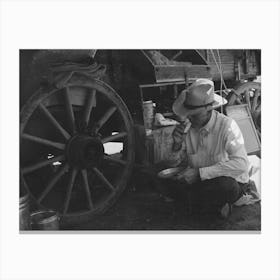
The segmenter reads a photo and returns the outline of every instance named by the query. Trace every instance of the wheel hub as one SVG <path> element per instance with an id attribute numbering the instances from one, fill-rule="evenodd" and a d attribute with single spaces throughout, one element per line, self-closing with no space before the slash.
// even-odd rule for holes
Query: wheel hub
<path id="1" fill-rule="evenodd" d="M 82 169 L 97 166 L 103 158 L 104 154 L 104 148 L 102 143 L 99 138 L 86 135 L 77 135 L 72 137 L 69 142 L 66 149 L 66 154 L 70 165 L 75 166 Z"/>

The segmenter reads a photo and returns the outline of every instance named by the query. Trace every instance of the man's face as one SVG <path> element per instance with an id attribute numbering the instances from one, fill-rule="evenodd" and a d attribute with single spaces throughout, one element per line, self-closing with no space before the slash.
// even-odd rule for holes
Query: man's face
<path id="1" fill-rule="evenodd" d="M 208 116 L 208 111 L 206 110 L 204 110 L 199 113 L 191 115 L 188 116 L 188 118 L 192 124 L 191 126 L 194 128 L 200 128 L 204 126 L 206 121 L 208 120 L 209 114 Z"/>

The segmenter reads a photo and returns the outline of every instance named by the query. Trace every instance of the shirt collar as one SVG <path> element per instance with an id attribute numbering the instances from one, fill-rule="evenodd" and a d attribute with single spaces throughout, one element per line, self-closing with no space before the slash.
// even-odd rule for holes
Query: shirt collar
<path id="1" fill-rule="evenodd" d="M 203 130 L 205 130 L 209 133 L 213 127 L 215 122 L 215 115 L 213 110 L 211 113 L 211 115 L 210 120 L 208 122 L 205 126 L 200 129 L 200 131 Z"/>

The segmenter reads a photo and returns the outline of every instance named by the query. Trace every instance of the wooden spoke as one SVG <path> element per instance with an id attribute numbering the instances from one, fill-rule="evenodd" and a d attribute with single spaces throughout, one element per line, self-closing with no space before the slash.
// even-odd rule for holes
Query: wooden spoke
<path id="1" fill-rule="evenodd" d="M 236 96 L 235 102 L 238 104 L 242 104 L 242 102 L 239 96 Z"/>
<path id="2" fill-rule="evenodd" d="M 65 203 L 64 202 L 63 214 L 66 214 L 68 210 L 69 205 L 71 197 L 72 191 L 74 184 L 77 173 L 77 168 L 74 168 L 71 173 L 69 182 L 67 188 L 67 193 Z"/>
<path id="3" fill-rule="evenodd" d="M 67 87 L 66 86 L 64 93 L 64 98 L 66 110 L 67 116 L 68 121 L 70 130 L 73 133 L 71 134 L 75 133 L 76 128 L 75 127 L 75 119 L 73 109 L 70 98 L 69 88 Z"/>
<path id="4" fill-rule="evenodd" d="M 93 88 L 92 92 L 89 93 L 88 98 L 86 102 L 83 114 L 83 120 L 86 124 L 87 125 L 89 121 L 90 116 L 92 107 L 95 107 L 96 105 L 96 90 L 94 89 Z"/>
<path id="5" fill-rule="evenodd" d="M 24 177 L 22 171 L 21 173 L 20 180 L 22 181 L 23 185 L 24 188 L 27 189 L 28 189 L 28 186 L 26 181 Z"/>
<path id="6" fill-rule="evenodd" d="M 260 96 L 260 89 L 256 89 L 253 99 L 251 109 L 253 113 L 256 109 L 257 109 L 259 96 Z"/>
<path id="7" fill-rule="evenodd" d="M 113 185 L 108 181 L 101 171 L 95 167 L 93 169 L 94 172 L 106 186 L 107 187 L 112 191 L 115 191 L 115 189 Z"/>
<path id="8" fill-rule="evenodd" d="M 89 186 L 88 179 L 87 170 L 84 169 L 80 172 L 82 172 L 82 176 L 84 184 L 85 189 L 88 202 L 89 206 L 91 210 L 93 209 L 93 205 L 92 201 L 91 194 Z"/>
<path id="9" fill-rule="evenodd" d="M 248 105 L 250 110 L 251 110 L 251 106 L 250 97 L 249 89 L 248 88 L 245 92 L 245 98 L 246 102 Z"/>
<path id="10" fill-rule="evenodd" d="M 63 150 L 65 149 L 65 144 L 56 142 L 39 137 L 35 136 L 25 133 L 23 133 L 22 136 L 22 138 L 28 140 L 41 144 L 48 146 L 54 147 L 58 149 Z"/>
<path id="11" fill-rule="evenodd" d="M 248 94 L 249 96 L 250 109 L 252 113 L 252 107 L 255 94 L 255 90 L 253 91 L 253 95 L 251 95 L 251 91 L 249 88 L 248 92 L 250 93 Z"/>
<path id="12" fill-rule="evenodd" d="M 68 169 L 68 164 L 63 165 L 61 168 L 55 175 L 48 183 L 45 189 L 38 199 L 39 204 L 46 196 L 48 194 L 58 181 L 64 174 Z"/>
<path id="13" fill-rule="evenodd" d="M 116 158 L 105 155 L 104 158 L 106 160 L 116 163 L 123 165 L 126 165 L 127 163 L 128 162 L 117 158 Z"/>
<path id="14" fill-rule="evenodd" d="M 43 104 L 40 104 L 39 107 L 44 114 L 47 118 L 61 134 L 67 141 L 70 137 L 71 137 L 67 131 L 60 125 L 50 112 Z"/>
<path id="15" fill-rule="evenodd" d="M 34 171 L 51 164 L 55 162 L 64 160 L 65 158 L 64 154 L 59 156 L 53 157 L 53 158 L 41 161 L 29 166 L 23 168 L 22 170 L 22 174 L 26 174 Z"/>
<path id="16" fill-rule="evenodd" d="M 106 137 L 102 139 L 102 142 L 103 144 L 109 142 L 113 141 L 118 140 L 127 136 L 127 133 L 126 132 L 122 132 L 120 133 Z"/>
<path id="17" fill-rule="evenodd" d="M 97 123 L 96 128 L 97 126 L 97 131 L 105 124 L 114 113 L 117 109 L 116 107 L 112 107 L 108 109 L 102 117 Z"/>

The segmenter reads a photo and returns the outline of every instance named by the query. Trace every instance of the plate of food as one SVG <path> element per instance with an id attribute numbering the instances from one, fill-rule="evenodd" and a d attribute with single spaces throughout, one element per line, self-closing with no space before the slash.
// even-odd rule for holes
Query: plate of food
<path id="1" fill-rule="evenodd" d="M 164 179 L 168 179 L 173 177 L 186 168 L 187 167 L 178 167 L 170 168 L 162 170 L 158 173 L 158 177 Z"/>

